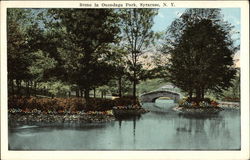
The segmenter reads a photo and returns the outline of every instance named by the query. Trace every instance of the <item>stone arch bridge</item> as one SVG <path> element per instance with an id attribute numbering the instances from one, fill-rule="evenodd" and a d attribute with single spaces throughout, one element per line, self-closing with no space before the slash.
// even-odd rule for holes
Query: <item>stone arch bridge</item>
<path id="1" fill-rule="evenodd" d="M 168 97 L 174 99 L 175 103 L 176 102 L 180 99 L 180 95 L 181 94 L 170 91 L 151 91 L 153 92 L 146 93 L 141 95 L 140 97 L 142 102 L 155 102 L 156 99 L 160 97 Z"/>

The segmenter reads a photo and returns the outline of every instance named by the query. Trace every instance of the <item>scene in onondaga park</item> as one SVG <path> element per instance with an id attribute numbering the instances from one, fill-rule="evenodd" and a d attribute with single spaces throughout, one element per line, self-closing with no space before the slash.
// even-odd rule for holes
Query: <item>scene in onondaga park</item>
<path id="1" fill-rule="evenodd" d="M 8 80 L 8 144 L 9 150 L 237 150 L 241 150 L 240 115 L 240 8 L 122 8 L 118 9 L 104 8 L 100 9 L 88 8 L 7 8 L 7 58 Z"/>

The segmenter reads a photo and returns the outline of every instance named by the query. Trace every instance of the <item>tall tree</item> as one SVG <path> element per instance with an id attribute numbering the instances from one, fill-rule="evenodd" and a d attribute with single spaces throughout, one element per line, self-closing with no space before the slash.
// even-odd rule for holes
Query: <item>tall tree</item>
<path id="1" fill-rule="evenodd" d="M 124 81 L 128 79 L 128 71 L 127 59 L 128 53 L 124 47 L 121 44 L 117 43 L 110 46 L 109 52 L 104 58 L 103 56 L 103 60 L 110 64 L 113 68 L 114 72 L 113 74 L 112 82 L 109 82 L 109 86 L 113 89 L 110 90 L 114 91 L 111 93 L 117 93 L 120 98 L 122 96 L 122 92 L 125 88 L 125 83 L 123 83 Z M 117 89 L 114 89 L 114 85 L 115 87 Z"/>
<path id="2" fill-rule="evenodd" d="M 110 70 L 109 65 L 101 60 L 102 54 L 104 54 L 106 50 L 104 50 L 105 46 L 115 41 L 117 37 L 119 30 L 118 25 L 118 18 L 114 10 L 110 9 L 51 9 L 50 12 L 61 26 L 65 29 L 65 39 L 63 40 L 68 48 L 62 47 L 68 53 L 72 55 L 76 55 L 79 63 L 73 64 L 73 70 L 69 72 L 69 77 L 73 77 L 72 81 L 78 85 L 80 89 L 84 90 L 84 95 L 87 100 L 89 97 L 89 93 L 90 89 L 99 85 L 108 79 L 108 74 Z"/>
<path id="3" fill-rule="evenodd" d="M 120 12 L 121 22 L 121 26 L 123 33 L 124 36 L 126 40 L 126 45 L 130 54 L 130 59 L 128 63 L 130 66 L 131 75 L 131 79 L 133 83 L 133 93 L 134 101 L 136 98 L 136 86 L 139 82 L 140 79 L 139 74 L 142 69 L 142 65 L 138 62 L 139 58 L 143 53 L 143 48 L 148 46 L 152 40 L 153 36 L 153 32 L 151 29 L 153 25 L 153 19 L 156 14 L 157 16 L 157 9 L 142 9 L 135 8 L 131 9 L 121 9 Z"/>
<path id="4" fill-rule="evenodd" d="M 7 47 L 8 67 L 8 81 L 11 86 L 12 94 L 14 94 L 14 80 L 19 83 L 27 74 L 27 66 L 30 65 L 26 63 L 29 62 L 25 60 L 25 55 L 26 51 L 25 48 L 26 44 L 25 40 L 24 31 L 22 27 L 20 25 L 25 18 L 26 17 L 25 12 L 22 12 L 22 10 L 16 9 L 8 9 L 7 12 Z"/>
<path id="5" fill-rule="evenodd" d="M 169 80 L 178 87 L 189 94 L 190 99 L 194 92 L 197 100 L 199 101 L 204 98 L 205 93 L 209 90 L 218 93 L 220 93 L 232 85 L 232 79 L 234 78 L 236 71 L 233 65 L 233 56 L 237 49 L 232 41 L 230 33 L 232 26 L 223 20 L 221 17 L 219 9 L 189 9 L 184 12 L 180 18 L 175 20 L 168 29 L 168 33 L 167 42 L 165 46 L 166 51 L 170 54 L 169 73 Z"/>
<path id="6" fill-rule="evenodd" d="M 8 78 L 10 85 L 12 89 L 12 94 L 14 94 L 14 79 L 18 89 L 17 88 L 18 94 L 20 89 L 22 81 L 25 81 L 27 87 L 27 92 L 29 95 L 29 87 L 30 83 L 33 78 L 33 76 L 30 71 L 30 67 L 32 66 L 34 58 L 34 54 L 33 53 L 39 51 L 39 45 L 41 40 L 42 32 L 35 18 L 31 9 L 23 9 L 9 8 L 7 11 L 7 46 L 8 68 Z"/>

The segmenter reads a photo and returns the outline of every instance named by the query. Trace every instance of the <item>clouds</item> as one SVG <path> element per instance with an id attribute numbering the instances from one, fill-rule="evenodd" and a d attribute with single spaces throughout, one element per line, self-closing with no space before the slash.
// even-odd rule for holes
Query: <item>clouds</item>
<path id="1" fill-rule="evenodd" d="M 174 20 L 174 19 L 179 18 L 186 9 L 187 8 L 160 8 L 159 11 L 158 15 L 154 18 L 154 21 L 155 23 L 152 29 L 157 32 L 162 32 L 166 31 L 167 27 L 169 27 Z M 222 8 L 221 11 L 222 15 L 224 20 L 228 22 L 232 25 L 234 26 L 234 27 L 230 33 L 232 39 L 233 39 L 235 47 L 236 45 L 237 47 L 240 43 L 240 31 L 241 27 L 240 18 L 240 8 Z M 238 59 L 237 62 L 238 64 L 240 56 L 239 51 L 235 54 L 234 59 Z"/>
<path id="2" fill-rule="evenodd" d="M 240 14 L 240 8 L 222 8 L 221 12 L 223 16 L 223 19 L 228 22 L 233 26 L 234 26 L 234 27 L 230 33 L 232 38 L 235 42 L 235 44 L 236 46 L 240 44 L 241 22 L 240 24 L 241 19 Z"/>
<path id="3" fill-rule="evenodd" d="M 223 8 L 222 11 L 222 13 L 224 17 L 223 16 L 224 20 L 225 20 L 231 23 L 236 26 L 240 25 L 240 8 Z"/>
<path id="4" fill-rule="evenodd" d="M 154 19 L 155 25 L 154 23 L 153 30 L 157 32 L 161 31 L 165 31 L 166 30 L 169 25 L 170 27 L 170 25 L 174 19 L 179 18 L 179 17 L 185 10 L 185 8 L 160 8 L 158 14 Z"/>
<path id="5" fill-rule="evenodd" d="M 160 13 L 157 15 L 161 18 L 165 18 L 164 14 Z"/>
<path id="6" fill-rule="evenodd" d="M 158 14 L 155 18 L 154 20 L 155 24 L 153 27 L 153 30 L 156 31 L 163 31 L 171 24 L 174 19 L 179 18 L 186 9 L 187 8 L 160 8 Z M 238 8 L 222 8 L 221 11 L 224 20 L 227 21 L 234 26 L 235 26 L 235 30 L 238 32 L 240 32 L 240 9 Z"/>
<path id="7" fill-rule="evenodd" d="M 166 31 L 167 27 L 169 27 L 174 20 L 174 19 L 179 18 L 186 9 L 187 8 L 160 8 L 158 14 L 154 19 L 155 24 L 154 25 L 152 29 L 157 32 L 159 32 Z M 223 18 L 226 21 L 233 25 L 234 27 L 231 33 L 230 33 L 232 38 L 235 42 L 235 45 L 239 45 L 240 43 L 240 29 L 241 25 L 240 20 L 240 8 L 222 8 L 221 11 Z"/>

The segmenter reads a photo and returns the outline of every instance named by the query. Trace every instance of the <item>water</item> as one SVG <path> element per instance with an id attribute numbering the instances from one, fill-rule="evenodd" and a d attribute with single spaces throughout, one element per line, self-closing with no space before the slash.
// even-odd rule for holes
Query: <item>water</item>
<path id="1" fill-rule="evenodd" d="M 82 124 L 78 123 L 50 124 L 43 124 L 39 123 L 35 124 L 20 124 L 9 128 L 9 149 L 12 150 L 195 150 L 240 150 L 240 111 L 222 111 L 217 115 L 206 117 L 207 118 L 189 117 L 179 115 L 171 110 L 174 104 L 163 105 L 165 106 L 156 105 L 153 103 L 146 103 L 142 105 L 152 111 L 141 116 L 125 120 L 118 120 L 113 122 L 103 123 L 96 123 Z"/>

